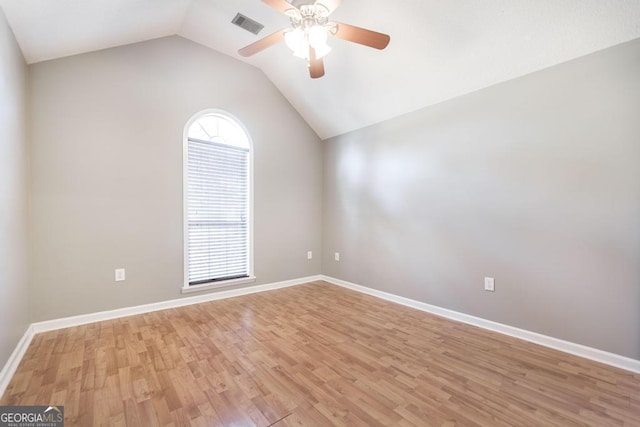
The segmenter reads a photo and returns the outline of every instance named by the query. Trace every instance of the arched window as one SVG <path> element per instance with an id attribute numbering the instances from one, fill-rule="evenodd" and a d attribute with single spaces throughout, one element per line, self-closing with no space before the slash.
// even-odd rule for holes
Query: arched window
<path id="1" fill-rule="evenodd" d="M 250 282 L 255 280 L 252 274 L 251 225 L 251 199 L 251 142 L 248 134 L 240 122 L 226 112 L 212 110 L 197 115 L 187 124 L 184 149 L 185 235 L 185 284 L 182 291 L 191 291 Z"/>

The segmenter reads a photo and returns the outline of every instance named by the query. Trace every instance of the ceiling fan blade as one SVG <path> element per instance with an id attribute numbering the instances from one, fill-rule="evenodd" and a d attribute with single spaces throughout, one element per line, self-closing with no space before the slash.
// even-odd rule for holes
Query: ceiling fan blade
<path id="1" fill-rule="evenodd" d="M 322 77 L 325 73 L 323 61 L 321 58 L 316 58 L 315 48 L 309 47 L 309 65 L 310 77 L 314 79 Z"/>
<path id="2" fill-rule="evenodd" d="M 331 24 L 337 25 L 337 30 L 334 35 L 339 38 L 349 41 L 381 50 L 385 48 L 390 43 L 390 36 L 385 34 L 346 24 L 336 22 Z"/>
<path id="3" fill-rule="evenodd" d="M 296 9 L 293 5 L 284 0 L 261 0 L 265 3 L 271 7 L 285 14 L 288 10 L 292 9 Z"/>
<path id="4" fill-rule="evenodd" d="M 248 57 L 260 52 L 265 49 L 283 40 L 284 40 L 284 36 L 285 30 L 280 30 L 278 31 L 242 48 L 238 52 L 241 56 Z"/>
<path id="5" fill-rule="evenodd" d="M 327 8 L 329 14 L 331 13 L 341 4 L 342 0 L 317 0 L 315 4 L 320 4 Z"/>

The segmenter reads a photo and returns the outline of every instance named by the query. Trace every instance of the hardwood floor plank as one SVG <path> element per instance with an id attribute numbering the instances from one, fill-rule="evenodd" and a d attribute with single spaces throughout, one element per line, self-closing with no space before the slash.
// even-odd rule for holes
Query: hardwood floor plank
<path id="1" fill-rule="evenodd" d="M 405 426 L 515 426 L 640 426 L 640 375 L 634 374 L 489 331 L 453 321 L 320 282 L 300 286 L 112 320 L 39 334 L 33 339 L 0 404 L 64 404 L 67 426 L 127 425 L 132 426 Z"/>

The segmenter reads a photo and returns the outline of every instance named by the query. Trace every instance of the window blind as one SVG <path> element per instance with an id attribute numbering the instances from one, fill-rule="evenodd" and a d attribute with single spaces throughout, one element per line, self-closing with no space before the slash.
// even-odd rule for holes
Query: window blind
<path id="1" fill-rule="evenodd" d="M 248 219 L 248 171 L 249 149 L 219 143 L 189 138 L 188 143 L 187 201 L 188 239 L 188 277 L 189 285 L 194 285 L 235 278 L 245 277 L 249 276 Z"/>

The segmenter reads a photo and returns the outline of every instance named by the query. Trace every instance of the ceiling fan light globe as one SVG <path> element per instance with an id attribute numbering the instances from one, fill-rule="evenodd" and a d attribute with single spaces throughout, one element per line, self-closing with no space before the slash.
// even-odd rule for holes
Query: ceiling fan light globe
<path id="1" fill-rule="evenodd" d="M 315 49 L 317 49 L 324 45 L 325 47 L 328 37 L 327 30 L 322 26 L 318 25 L 314 25 L 308 30 L 308 34 L 309 44 Z"/>
<path id="2" fill-rule="evenodd" d="M 294 52 L 299 49 L 300 49 L 301 45 L 304 41 L 304 34 L 302 30 L 298 29 L 294 29 L 286 32 L 284 36 L 287 47 Z"/>

